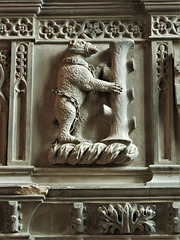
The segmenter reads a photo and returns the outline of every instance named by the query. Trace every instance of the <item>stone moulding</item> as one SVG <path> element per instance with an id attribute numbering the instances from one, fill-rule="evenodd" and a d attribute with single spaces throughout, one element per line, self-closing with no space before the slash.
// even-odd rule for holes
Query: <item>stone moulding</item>
<path id="1" fill-rule="evenodd" d="M 0 39 L 3 38 L 9 38 L 7 37 L 15 38 L 19 37 L 22 38 L 26 38 L 33 37 L 34 33 L 34 28 L 33 26 L 34 22 L 33 18 L 21 17 L 1 17 L 0 20 Z"/>
<path id="2" fill-rule="evenodd" d="M 98 211 L 99 211 L 100 218 L 103 220 L 99 222 L 99 232 L 102 234 L 114 234 L 117 232 L 121 234 L 128 234 L 133 233 L 138 229 L 143 232 L 153 233 L 156 232 L 155 226 L 155 222 L 151 220 L 156 214 L 154 205 L 145 207 L 141 205 L 139 205 L 126 203 L 123 208 L 119 203 L 115 206 L 109 204 L 108 208 L 104 207 L 106 206 L 99 207 Z"/>
<path id="3" fill-rule="evenodd" d="M 145 30 L 143 20 L 133 21 L 135 20 L 121 20 L 117 19 L 111 20 L 99 20 L 95 19 L 91 20 L 79 21 L 72 19 L 69 20 L 57 19 L 52 20 L 45 19 L 41 20 L 38 20 L 39 30 L 39 35 L 38 39 L 53 40 L 71 39 L 75 37 L 92 40 L 109 39 L 117 39 L 125 37 L 136 39 L 145 39 Z"/>
<path id="4" fill-rule="evenodd" d="M 9 105 L 10 111 L 9 118 L 13 120 L 9 124 L 9 132 L 8 145 L 9 149 L 8 154 L 8 164 L 12 165 L 17 163 L 22 164 L 29 165 L 29 161 L 31 153 L 31 125 L 32 124 L 31 117 L 31 110 L 32 112 L 31 103 L 31 99 L 32 93 L 31 89 L 32 85 L 32 68 L 33 60 L 32 62 L 33 52 L 33 43 L 24 41 L 22 42 L 13 42 L 11 50 L 12 62 L 14 62 L 14 66 L 11 67 L 10 92 L 10 101 Z M 12 124 L 12 122 L 16 122 L 16 124 Z"/>
<path id="5" fill-rule="evenodd" d="M 1 122 L 0 127 L 0 164 L 4 165 L 6 163 L 7 147 L 7 134 L 8 116 L 8 112 L 9 106 L 8 108 L 9 94 L 9 83 L 10 59 L 9 61 L 10 57 L 9 58 L 10 53 L 8 49 L 7 50 L 7 46 L 5 47 L 0 46 L 0 118 Z"/>
<path id="6" fill-rule="evenodd" d="M 176 16 L 152 16 L 151 19 L 151 37 L 164 37 L 179 38 L 180 36 L 180 17 Z"/>
<path id="7" fill-rule="evenodd" d="M 174 157 L 174 133 L 172 129 L 174 124 L 173 101 L 173 87 L 172 64 L 172 53 L 173 49 L 171 41 L 156 41 L 152 43 L 152 48 L 154 56 L 153 61 L 157 63 L 154 69 L 156 72 L 153 78 L 154 78 L 153 83 L 155 103 L 153 107 L 156 120 L 155 126 L 156 132 L 155 131 L 157 141 L 155 148 L 156 149 L 155 154 L 157 154 L 156 159 L 160 161 L 167 161 L 165 160 L 171 161 Z"/>

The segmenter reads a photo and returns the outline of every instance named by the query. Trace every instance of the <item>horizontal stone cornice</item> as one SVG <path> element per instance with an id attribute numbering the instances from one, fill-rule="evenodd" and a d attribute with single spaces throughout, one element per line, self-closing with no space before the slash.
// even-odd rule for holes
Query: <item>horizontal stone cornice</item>
<path id="1" fill-rule="evenodd" d="M 37 14 L 39 13 L 43 3 L 43 0 L 4 0 L 0 1 L 0 14 L 3 15 L 18 14 L 23 15 L 27 14 L 30 15 Z"/>
<path id="2" fill-rule="evenodd" d="M 178 1 L 161 0 L 141 0 L 147 12 L 149 12 L 151 14 L 169 14 L 179 14 L 180 8 L 180 2 Z"/>

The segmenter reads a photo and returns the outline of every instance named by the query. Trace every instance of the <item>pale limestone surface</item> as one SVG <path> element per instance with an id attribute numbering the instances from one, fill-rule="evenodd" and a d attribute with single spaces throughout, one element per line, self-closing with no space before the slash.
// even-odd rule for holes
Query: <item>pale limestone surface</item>
<path id="1" fill-rule="evenodd" d="M 180 150 L 179 81 L 179 1 L 121 0 L 75 1 L 51 0 L 21 0 L 0 1 L 0 165 L 0 239 L 5 240 L 21 239 L 42 240 L 54 239 L 59 240 L 160 240 L 180 240 L 179 168 Z M 86 59 L 87 63 L 95 68 L 95 76 L 107 83 L 116 82 L 123 87 L 124 92 L 113 96 L 109 93 L 90 93 L 85 104 L 89 117 L 82 131 L 77 131 L 79 135 L 92 143 L 85 142 L 83 150 L 71 156 L 72 166 L 65 157 L 62 163 L 62 158 L 55 158 L 55 164 L 48 160 L 48 156 L 51 145 L 61 132 L 58 124 L 53 123 L 55 96 L 51 89 L 57 88 L 58 73 L 69 43 L 73 39 L 80 39 L 99 47 L 99 52 Z M 77 164 L 81 157 L 87 157 L 87 153 L 94 153 L 89 144 L 102 144 L 102 140 L 113 136 L 121 140 L 129 138 L 137 148 L 139 154 L 126 167 L 119 164 L 96 165 L 95 157 L 90 158 L 94 164 Z M 134 42 L 134 46 L 124 55 L 114 50 L 123 43 Z M 109 161 L 115 156 L 113 151 L 108 155 L 99 155 L 96 160 Z M 127 125 L 133 130 L 130 134 L 126 127 L 127 120 L 136 118 Z M 121 123 L 116 130 L 118 120 L 124 117 Z"/>

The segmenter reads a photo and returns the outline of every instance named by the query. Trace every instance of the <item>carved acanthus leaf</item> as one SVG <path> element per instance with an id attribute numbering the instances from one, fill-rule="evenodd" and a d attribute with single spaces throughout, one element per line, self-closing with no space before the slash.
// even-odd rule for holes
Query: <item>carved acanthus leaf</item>
<path id="1" fill-rule="evenodd" d="M 141 205 L 137 206 L 139 205 L 134 204 L 132 205 L 128 203 L 126 203 L 124 207 L 122 205 L 118 204 L 114 206 L 110 204 L 107 209 L 105 206 L 99 207 L 99 214 L 102 221 L 99 222 L 99 229 L 100 233 L 109 234 L 115 234 L 116 232 L 124 234 L 129 233 L 133 233 L 138 229 L 143 232 L 149 232 L 151 233 L 156 232 L 155 227 L 155 222 L 151 220 L 155 215 L 156 214 L 154 210 L 155 208 L 154 206 L 150 207 L 150 206 L 145 207 Z"/>

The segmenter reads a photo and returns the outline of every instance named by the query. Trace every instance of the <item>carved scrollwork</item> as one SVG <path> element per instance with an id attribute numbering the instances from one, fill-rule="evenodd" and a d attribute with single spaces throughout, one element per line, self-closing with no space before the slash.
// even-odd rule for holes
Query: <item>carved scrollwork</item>
<path id="1" fill-rule="evenodd" d="M 175 17 L 159 16 L 153 16 L 152 19 L 152 35 L 162 36 L 166 36 L 180 35 L 180 19 L 179 17 Z"/>
<path id="2" fill-rule="evenodd" d="M 102 234 L 113 234 L 117 233 L 122 234 L 128 234 L 133 233 L 138 229 L 143 232 L 152 233 L 156 232 L 155 226 L 155 222 L 151 220 L 155 215 L 155 206 L 149 206 L 145 207 L 141 205 L 139 205 L 126 203 L 124 206 L 118 204 L 114 206 L 110 204 L 108 207 L 103 206 L 98 209 L 100 217 L 103 220 L 99 222 L 99 232 Z"/>
<path id="3" fill-rule="evenodd" d="M 0 18 L 0 37 L 28 37 L 33 35 L 33 20 L 30 18 L 22 17 L 24 18 Z"/>
<path id="4" fill-rule="evenodd" d="M 93 39 L 116 38 L 129 37 L 135 39 L 141 39 L 145 37 L 144 30 L 143 21 L 131 21 L 109 20 L 111 21 L 105 20 L 88 20 L 80 22 L 73 20 L 39 20 L 39 37 L 46 40 L 51 39 L 51 40 L 64 39 L 71 39 L 77 37 L 85 39 Z"/>

